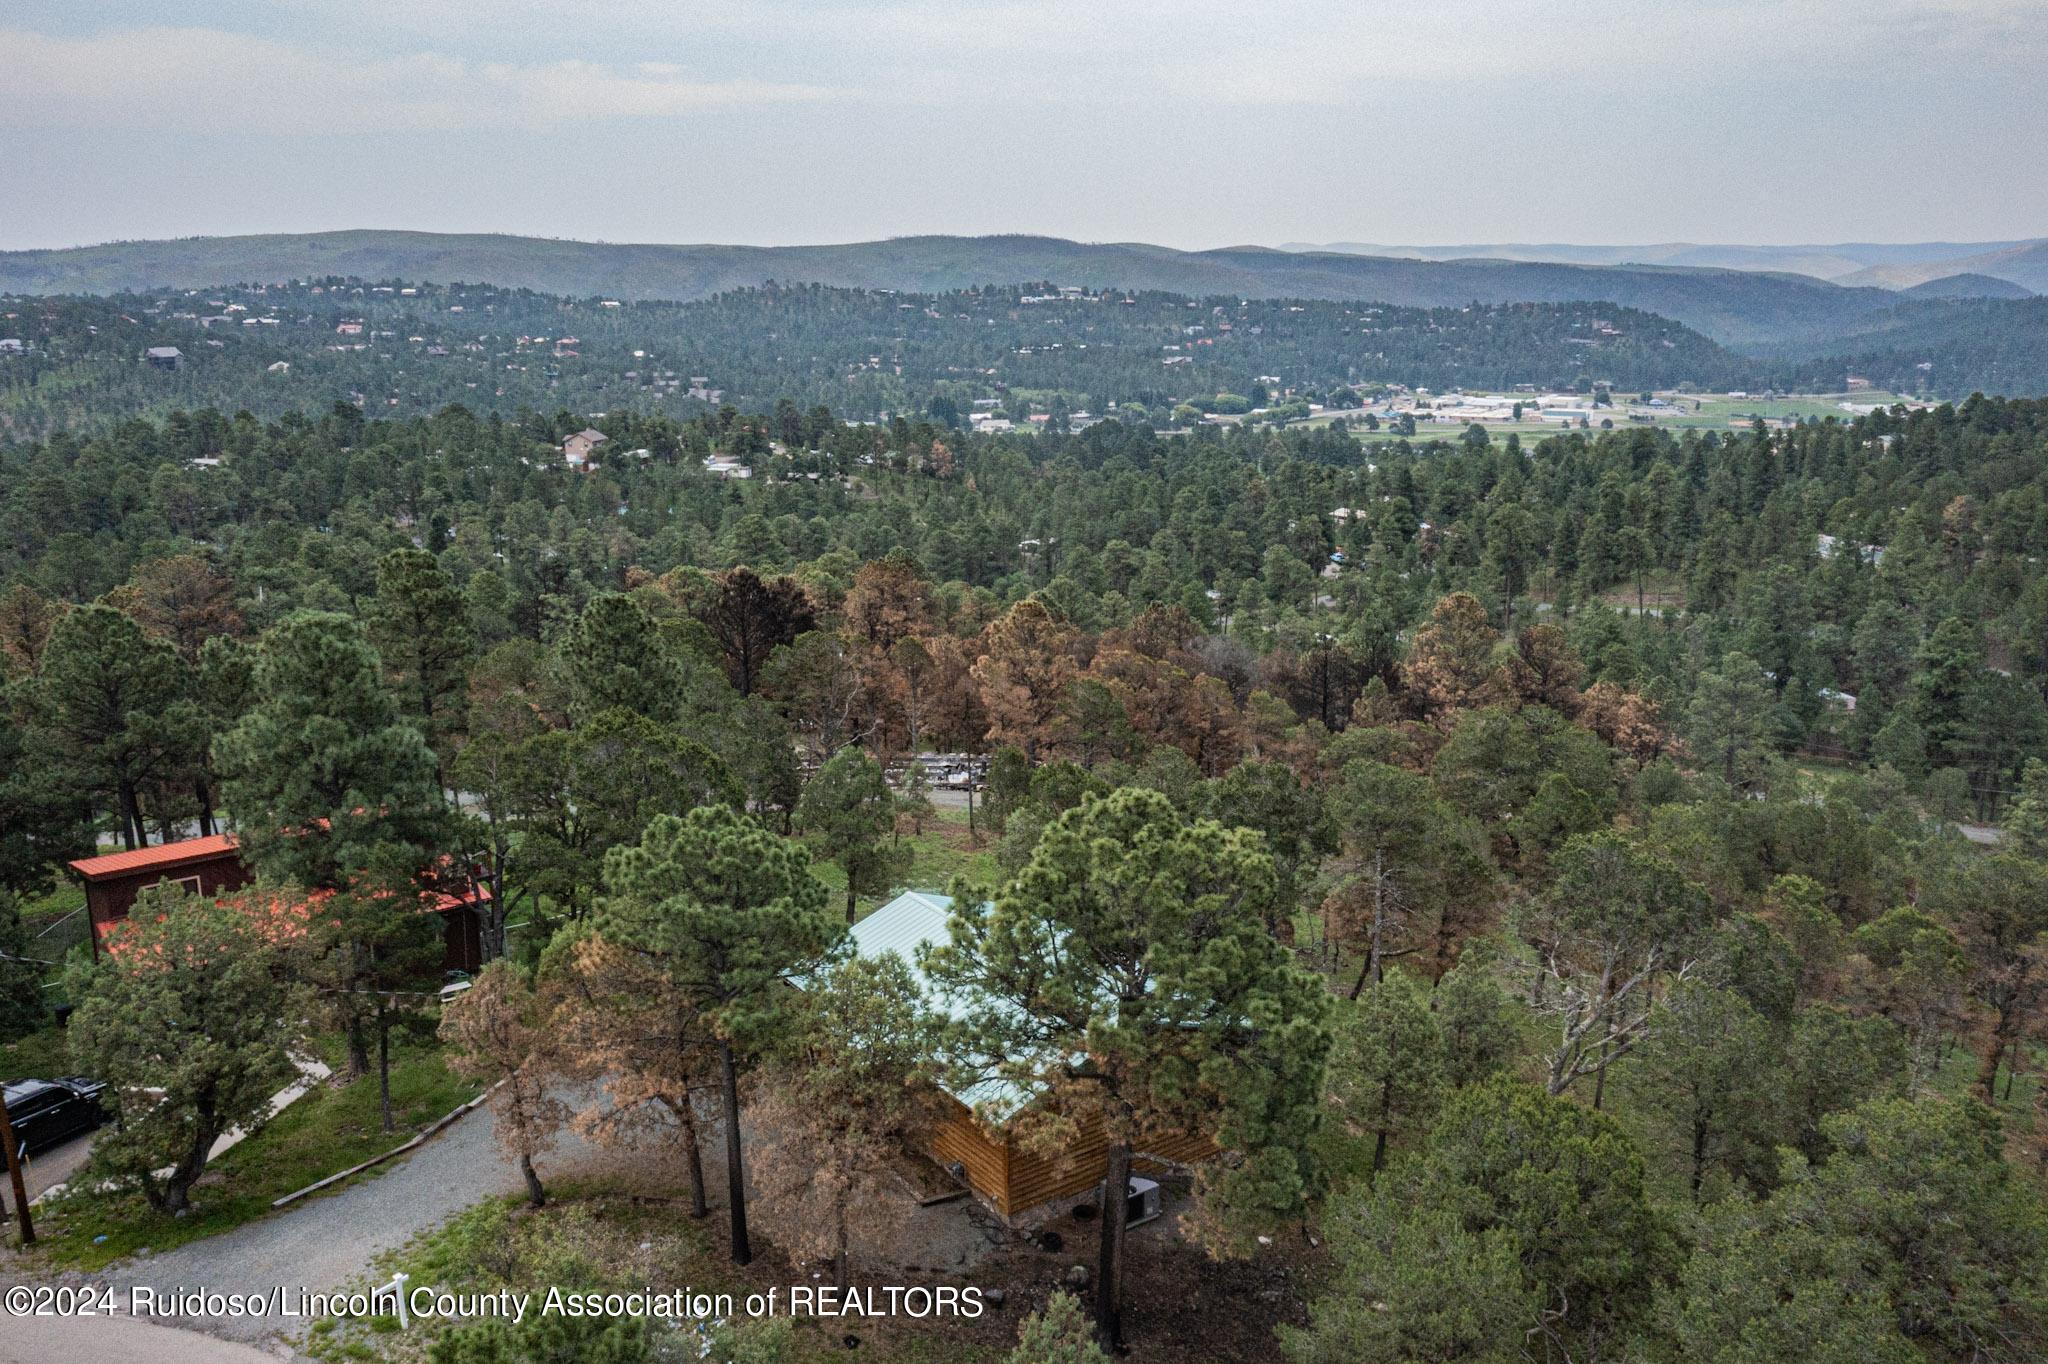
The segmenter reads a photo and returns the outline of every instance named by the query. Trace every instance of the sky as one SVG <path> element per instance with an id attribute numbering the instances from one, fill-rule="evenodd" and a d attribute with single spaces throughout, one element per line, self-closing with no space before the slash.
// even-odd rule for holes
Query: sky
<path id="1" fill-rule="evenodd" d="M 2048 0 L 1056 0 L 105 0 L 89 4 L 0 1 L 0 250 L 179 236 L 383 227 L 650 242 L 817 243 L 913 234 L 1023 232 L 1194 248 L 1250 243 L 1971 241 L 2048 235 Z"/>

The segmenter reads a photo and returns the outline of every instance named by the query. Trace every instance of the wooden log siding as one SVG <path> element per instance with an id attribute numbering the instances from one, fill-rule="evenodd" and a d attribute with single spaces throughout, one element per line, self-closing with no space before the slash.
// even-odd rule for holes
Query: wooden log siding
<path id="1" fill-rule="evenodd" d="M 991 1133 L 966 1106 L 950 1099 L 947 1115 L 931 1130 L 926 1143 L 930 1155 L 942 1165 L 960 1164 L 972 1189 L 1005 1218 L 1012 1218 L 1046 1204 L 1088 1193 L 1102 1182 L 1107 1172 L 1108 1143 L 1099 1119 L 1080 1122 L 1073 1143 L 1058 1153 L 1031 1152 L 1013 1132 Z M 1182 1165 L 1193 1165 L 1214 1155 L 1218 1149 L 1206 1135 L 1179 1135 L 1147 1140 L 1141 1149 Z M 1155 1177 L 1169 1172 L 1156 1161 L 1140 1158 L 1133 1162 L 1133 1171 Z"/>
<path id="2" fill-rule="evenodd" d="M 959 1163 L 963 1168 L 969 1185 L 1001 1214 L 1008 1217 L 1009 1154 L 1006 1142 L 990 1133 L 964 1104 L 947 1095 L 945 1116 L 931 1129 L 926 1142 L 929 1154 L 943 1166 Z"/>
<path id="3" fill-rule="evenodd" d="M 1009 1155 L 1006 1216 L 1089 1192 L 1101 1184 L 1108 1171 L 1108 1143 L 1101 1121 L 1091 1118 L 1080 1123 L 1072 1143 L 1056 1154 L 1042 1155 L 1026 1150 L 1013 1133 L 1007 1136 L 1005 1144 Z M 1149 1138 L 1137 1148 L 1181 1165 L 1191 1165 L 1212 1157 L 1218 1149 L 1209 1137 L 1198 1134 Z M 1137 1157 L 1132 1164 L 1133 1173 L 1156 1177 L 1169 1171 L 1154 1161 Z"/>

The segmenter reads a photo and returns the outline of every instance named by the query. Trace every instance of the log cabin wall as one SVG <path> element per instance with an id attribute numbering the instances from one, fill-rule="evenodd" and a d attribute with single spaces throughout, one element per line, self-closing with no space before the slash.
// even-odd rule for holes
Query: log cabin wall
<path id="1" fill-rule="evenodd" d="M 1086 1194 L 1098 1187 L 1108 1174 L 1108 1144 L 1104 1128 L 1098 1119 L 1083 1122 L 1073 1144 L 1064 1151 L 1047 1155 L 1026 1150 L 1014 1135 L 1008 1136 L 1008 1191 L 1011 1207 L 1016 1213 Z M 1192 1165 L 1215 1155 L 1217 1147 L 1205 1135 L 1180 1135 L 1146 1140 L 1142 1148 L 1176 1163 Z M 1166 1171 L 1155 1162 L 1141 1159 L 1133 1162 L 1133 1172 L 1155 1177 Z"/>
<path id="2" fill-rule="evenodd" d="M 1100 1121 L 1084 1121 L 1074 1145 L 1062 1153 L 1042 1154 L 1029 1151 L 1012 1133 L 991 1134 L 966 1106 L 948 1098 L 948 1112 L 927 1137 L 927 1152 L 943 1166 L 960 1163 L 974 1192 L 1008 1222 L 1044 1206 L 1089 1193 L 1102 1183 L 1107 1171 L 1107 1141 Z M 1144 1149 L 1181 1164 L 1195 1164 L 1215 1154 L 1216 1146 L 1206 1135 L 1164 1137 L 1145 1142 Z M 1134 1161 L 1134 1171 L 1152 1176 L 1166 1172 L 1152 1160 Z"/>

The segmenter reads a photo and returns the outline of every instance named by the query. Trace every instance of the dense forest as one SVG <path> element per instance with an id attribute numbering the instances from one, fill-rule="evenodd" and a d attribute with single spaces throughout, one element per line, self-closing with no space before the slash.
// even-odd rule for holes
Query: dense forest
<path id="1" fill-rule="evenodd" d="M 2048 390 L 2048 298 L 1990 299 L 1964 298 L 1918 300 L 1864 320 L 1827 348 L 1825 359 L 1795 364 L 1794 386 L 1806 380 L 1825 384 L 1846 370 L 1894 391 L 1927 391 L 1957 398 L 1970 391 L 2022 394 Z"/>
<path id="2" fill-rule="evenodd" d="M 745 290 L 686 305 L 575 300 L 479 286 L 377 285 L 330 281 L 299 286 L 92 298 L 0 299 L 0 334 L 19 328 L 25 354 L 0 357 L 0 420 L 19 433 L 210 405 L 272 417 L 341 399 L 399 415 L 432 412 L 454 401 L 480 410 L 655 408 L 683 416 L 726 401 L 759 412 L 786 398 L 860 419 L 935 411 L 957 418 L 978 398 L 1057 394 L 1071 411 L 1124 410 L 1124 420 L 1167 424 L 1177 403 L 1224 394 L 1347 398 L 1350 385 L 1504 389 L 1520 384 L 1588 392 L 1603 383 L 1631 391 L 1693 382 L 1716 388 L 1763 386 L 1770 372 L 1665 319 L 1601 304 L 1492 305 L 1427 311 L 1372 305 L 1068 291 L 1037 285 L 927 296 L 803 287 Z M 144 350 L 168 345 L 182 352 L 176 371 L 144 365 Z"/>
<path id="3" fill-rule="evenodd" d="M 442 1030 L 472 1068 L 498 1079 L 535 1205 L 551 1075 L 625 1074 L 636 1102 L 667 1097 L 694 1156 L 698 1127 L 786 1116 L 829 1179 L 772 1154 L 757 1208 L 768 1236 L 846 1272 L 860 1257 L 879 1136 L 907 1123 L 905 1077 L 979 1069 L 1093 1107 L 1125 1160 L 1161 1127 L 1200 1126 L 1222 1153 L 1195 1174 L 1187 1235 L 1217 1256 L 1299 1260 L 1304 1276 L 1228 1307 L 1292 1360 L 2026 1361 L 2048 1351 L 2048 1085 L 2041 1084 L 2048 889 L 2048 402 L 1989 399 L 1753 432 L 1572 431 L 1535 444 L 1373 440 L 1343 429 L 1204 427 L 1184 436 L 1112 419 L 1074 434 L 976 435 L 930 419 L 849 424 L 825 399 L 893 332 L 854 415 L 981 391 L 949 366 L 1147 405 L 1276 373 L 1308 386 L 1370 381 L 1366 350 L 1414 365 L 1500 365 L 1599 321 L 1660 343 L 1602 348 L 1612 379 L 1692 342 L 1657 320 L 1590 305 L 1446 312 L 1096 296 L 1026 305 L 1011 291 L 912 300 L 804 288 L 734 295 L 671 311 L 472 290 L 494 337 L 539 330 L 526 373 L 603 368 L 600 455 L 575 469 L 559 443 L 594 419 L 525 387 L 541 411 L 405 410 L 449 397 L 431 362 L 507 376 L 503 355 L 463 359 L 445 294 L 268 293 L 277 327 L 230 327 L 212 356 L 171 313 L 245 295 L 36 303 L 37 380 L 5 391 L 19 430 L 79 421 L 0 449 L 0 895 L 34 898 L 96 835 L 137 846 L 225 819 L 243 832 L 266 886 L 313 888 L 350 907 L 326 927 L 256 935 L 210 910 L 139 927 L 158 952 L 74 972 L 85 1052 L 113 1064 L 139 1051 L 119 1011 L 166 982 L 136 962 L 239 960 L 215 945 L 332 935 L 356 949 L 306 969 L 366 1067 L 402 946 L 383 879 L 457 857 L 490 879 L 496 944 L 514 907 L 533 924 Z M 1001 1003 L 931 1027 L 902 975 L 832 964 L 841 908 L 804 869 L 830 862 L 848 914 L 904 882 L 897 823 L 927 811 L 917 755 L 988 757 L 974 836 L 990 855 L 955 891 L 952 944 L 920 964 L 931 977 Z M 1121 1301 L 1122 1212 L 1102 1216 L 1096 1326 L 1138 1344 L 1167 1312 Z M 365 403 L 255 415 L 272 356 L 364 389 Z M 638 346 L 655 366 L 727 387 L 728 406 L 634 403 L 618 366 Z M 155 1183 L 161 1151 L 134 1135 L 105 1160 L 176 1212 L 205 1163 Z M 134 412 L 154 381 L 198 409 L 93 423 L 65 384 Z M 364 319 L 364 353 L 283 348 L 299 327 L 327 344 L 341 311 Z M 377 352 L 406 358 L 399 413 L 357 365 Z M 9 963 L 10 1026 L 36 1027 L 34 967 Z M 179 326 L 193 365 L 153 372 L 132 356 Z M 282 1010 L 285 968 L 238 980 Z M 649 1056 L 645 1009 L 685 1043 Z M 1161 366 L 1161 346 L 1209 342 L 1193 365 Z M 745 1195 L 730 1207 L 732 1257 L 745 1261 Z M 816 376 L 770 399 L 790 354 Z M 714 455 L 747 461 L 745 481 L 706 470 Z M 770 990 L 831 967 L 829 987 Z"/>
<path id="4" fill-rule="evenodd" d="M 18 437 L 210 406 L 270 418 L 346 400 L 386 416 L 426 415 L 452 403 L 511 416 L 525 408 L 600 413 L 623 407 L 686 418 L 727 403 L 760 414 L 786 399 L 858 420 L 929 414 L 954 426 L 979 403 L 1020 419 L 1029 411 L 1117 412 L 1124 425 L 1172 426 L 1183 402 L 1265 409 L 1274 422 L 1307 417 L 1311 403 L 1339 411 L 1393 385 L 1444 392 L 1535 389 L 1586 394 L 1653 390 L 1842 392 L 1852 374 L 1886 391 L 1962 399 L 1973 392 L 2028 394 L 2048 387 L 2042 300 L 1925 300 L 1901 304 L 1822 346 L 1781 348 L 1766 358 L 1739 355 L 1664 317 L 1600 303 L 1477 304 L 1427 310 L 1372 304 L 1077 290 L 1039 284 L 925 295 L 802 286 L 751 288 L 685 304 L 566 298 L 484 286 L 324 281 L 290 285 L 91 297 L 0 297 L 0 336 L 20 345 L 0 351 L 0 430 Z M 179 350 L 174 369 L 143 361 L 153 346 Z"/>

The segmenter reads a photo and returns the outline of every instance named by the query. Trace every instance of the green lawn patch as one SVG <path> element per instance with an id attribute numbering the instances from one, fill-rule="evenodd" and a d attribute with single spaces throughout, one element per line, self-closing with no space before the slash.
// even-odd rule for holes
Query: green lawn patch
<path id="1" fill-rule="evenodd" d="M 885 895 L 860 899 L 857 912 L 863 916 L 891 899 L 901 889 L 945 890 L 958 875 L 987 885 L 998 880 L 994 836 L 982 825 L 980 846 L 976 845 L 969 833 L 966 810 L 940 807 L 922 821 L 924 831 L 914 834 L 907 818 L 899 823 L 899 841 L 911 850 L 911 862 L 898 887 Z M 836 863 L 819 859 L 812 864 L 812 874 L 838 898 L 843 897 L 846 883 L 844 872 Z"/>
<path id="2" fill-rule="evenodd" d="M 397 1146 L 477 1093 L 477 1087 L 447 1070 L 439 1048 L 413 1047 L 395 1051 L 392 1069 L 395 1134 L 381 1129 L 378 1086 L 373 1073 L 343 1087 L 317 1086 L 265 1127 L 219 1157 L 193 1194 L 194 1209 L 183 1218 L 167 1218 L 152 1212 L 139 1194 L 83 1194 L 54 1203 L 38 1222 L 39 1241 L 53 1265 L 92 1271 L 146 1246 L 158 1252 L 232 1228 L 270 1213 L 272 1200 Z"/>

